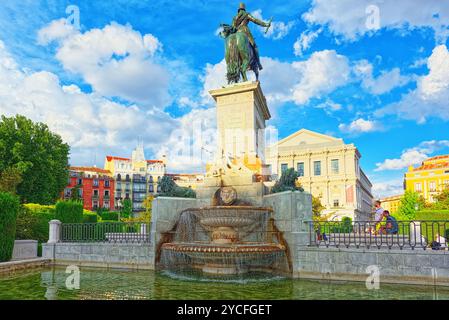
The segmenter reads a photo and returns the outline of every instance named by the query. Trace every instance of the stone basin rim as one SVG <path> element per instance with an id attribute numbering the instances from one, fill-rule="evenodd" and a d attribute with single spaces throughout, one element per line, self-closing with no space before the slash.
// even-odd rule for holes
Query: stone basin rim
<path id="1" fill-rule="evenodd" d="M 181 212 L 196 211 L 206 211 L 211 210 L 222 209 L 242 211 L 246 210 L 259 211 L 267 211 L 274 212 L 273 208 L 269 207 L 265 207 L 247 206 L 204 206 L 206 207 L 190 208 L 186 209 Z"/>

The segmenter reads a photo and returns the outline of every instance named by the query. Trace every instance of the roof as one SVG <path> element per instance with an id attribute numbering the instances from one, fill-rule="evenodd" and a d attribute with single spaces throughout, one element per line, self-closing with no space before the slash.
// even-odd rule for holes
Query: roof
<path id="1" fill-rule="evenodd" d="M 440 169 L 449 168 L 449 161 L 445 162 L 431 164 L 427 164 L 423 163 L 420 167 L 414 168 L 413 171 L 422 171 L 427 170 Z"/>
<path id="2" fill-rule="evenodd" d="M 126 158 L 113 156 L 106 156 L 107 161 L 109 162 L 113 160 L 124 161 L 131 161 L 131 159 L 130 158 Z M 161 160 L 146 160 L 147 163 L 163 163 L 163 161 Z"/>
<path id="3" fill-rule="evenodd" d="M 107 161 L 109 162 L 113 160 L 126 161 L 131 161 L 131 159 L 127 158 L 118 157 L 114 156 L 106 156 Z"/>
<path id="4" fill-rule="evenodd" d="M 112 173 L 108 170 L 105 170 L 100 168 L 94 167 L 70 167 L 71 172 L 72 171 L 83 172 L 95 172 L 101 174 L 105 174 L 109 175 Z"/>
<path id="5" fill-rule="evenodd" d="M 437 156 L 430 158 L 424 161 L 440 160 L 441 159 L 448 159 L 449 162 L 449 155 L 440 155 L 438 156 Z"/>

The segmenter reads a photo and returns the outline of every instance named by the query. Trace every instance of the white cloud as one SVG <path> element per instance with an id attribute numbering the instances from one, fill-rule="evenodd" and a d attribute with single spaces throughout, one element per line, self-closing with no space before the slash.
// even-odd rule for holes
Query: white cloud
<path id="1" fill-rule="evenodd" d="M 155 150 L 155 154 L 159 157 L 166 155 L 168 159 L 168 164 L 169 170 L 177 172 L 204 172 L 206 163 L 212 161 L 216 151 L 216 108 L 210 108 L 208 109 L 197 109 L 192 111 L 188 114 L 180 118 L 178 127 L 172 131 L 170 136 L 158 150 Z"/>
<path id="2" fill-rule="evenodd" d="M 262 34 L 265 38 L 269 38 L 275 40 L 279 40 L 287 36 L 296 23 L 292 21 L 285 23 L 283 22 L 273 21 L 270 28 L 269 29 L 267 33 L 265 27 L 261 27 L 259 28 Z M 254 17 L 258 19 L 263 21 L 268 22 L 268 20 L 264 19 L 262 15 L 262 11 L 263 10 L 259 9 L 251 13 Z"/>
<path id="3" fill-rule="evenodd" d="M 56 57 L 61 63 L 65 70 L 82 76 L 85 81 L 92 86 L 95 91 L 102 95 L 109 97 L 119 97 L 125 100 L 163 109 L 171 100 L 168 92 L 169 79 L 168 70 L 161 65 L 156 53 L 163 47 L 156 37 L 150 34 L 142 35 L 130 26 L 124 26 L 113 22 L 102 29 L 93 29 L 82 33 L 65 24 L 63 20 L 57 20 L 40 30 L 38 36 L 38 41 L 42 44 L 47 44 L 53 41 L 57 42 L 59 46 L 56 53 Z"/>
<path id="4" fill-rule="evenodd" d="M 332 92 L 336 89 L 347 84 L 350 80 L 350 75 L 351 71 L 348 60 L 345 56 L 337 54 L 334 50 L 325 50 L 313 53 L 309 59 L 307 60 L 290 63 L 281 61 L 267 57 L 262 57 L 261 62 L 264 68 L 260 75 L 260 80 L 263 84 L 264 93 L 271 106 L 287 102 L 293 102 L 300 106 L 306 104 L 313 98 L 318 98 L 326 95 Z M 208 91 L 226 85 L 226 64 L 224 60 L 219 63 L 214 65 L 208 64 L 202 78 L 204 84 L 202 96 L 205 100 L 210 102 Z M 248 75 L 253 78 L 252 71 Z"/>
<path id="5" fill-rule="evenodd" d="M 313 98 L 318 98 L 326 95 L 332 92 L 336 89 L 349 83 L 351 70 L 348 59 L 345 56 L 337 54 L 334 50 L 325 50 L 313 53 L 309 59 L 292 63 L 284 62 L 267 57 L 262 57 L 261 62 L 264 68 L 260 75 L 260 80 L 263 84 L 264 93 L 271 107 L 275 107 L 282 103 L 289 102 L 293 102 L 298 105 L 302 105 L 306 104 Z M 213 65 L 209 64 L 207 65 L 202 78 L 204 85 L 202 93 L 203 102 L 211 102 L 208 91 L 226 85 L 226 64 L 223 59 L 220 63 Z M 249 78 L 254 79 L 252 72 L 249 72 Z"/>
<path id="6" fill-rule="evenodd" d="M 382 116 L 386 114 L 396 114 L 405 119 L 415 120 L 421 123 L 425 122 L 428 117 L 437 117 L 447 121 L 449 120 L 449 109 L 448 105 L 449 97 L 449 51 L 445 45 L 441 45 L 434 48 L 433 52 L 427 61 L 427 65 L 429 73 L 417 79 L 417 88 L 414 90 L 402 96 L 401 102 L 391 104 L 376 112 L 377 116 Z"/>
<path id="7" fill-rule="evenodd" d="M 403 194 L 404 193 L 403 184 L 403 179 L 385 179 L 387 180 L 377 182 L 373 182 L 372 192 L 375 199 L 379 199 L 390 196 Z"/>
<path id="8" fill-rule="evenodd" d="M 360 118 L 353 121 L 349 124 L 340 124 L 339 127 L 340 131 L 350 134 L 366 133 L 368 132 L 381 131 L 385 129 L 381 126 L 381 124 L 376 121 L 361 119 L 363 118 Z"/>
<path id="9" fill-rule="evenodd" d="M 449 140 L 433 140 L 431 141 L 425 141 L 415 147 L 408 149 L 404 150 L 399 158 L 393 159 L 387 159 L 381 163 L 377 163 L 375 171 L 394 170 L 401 170 L 411 165 L 415 165 L 419 164 L 426 159 L 435 152 L 444 148 L 449 148 Z"/>
<path id="10" fill-rule="evenodd" d="M 417 0 L 395 1 L 373 0 L 313 0 L 311 9 L 302 16 L 306 23 L 327 26 L 332 33 L 342 37 L 343 39 L 353 41 L 362 36 L 372 34 L 377 29 L 370 27 L 372 18 L 377 16 L 371 11 L 366 9 L 376 5 L 379 9 L 379 27 L 388 29 L 411 30 L 425 27 L 432 28 L 435 32 L 436 40 L 443 44 L 449 35 L 449 7 L 440 0 Z"/>
<path id="11" fill-rule="evenodd" d="M 136 105 L 127 106 L 114 102 L 95 93 L 87 94 L 74 84 L 61 86 L 59 78 L 55 74 L 47 72 L 24 73 L 9 54 L 0 40 L 0 114 L 10 116 L 21 114 L 35 121 L 46 123 L 51 130 L 59 134 L 71 147 L 71 163 L 81 165 L 102 165 L 103 156 L 109 153 L 120 155 L 127 155 L 134 146 L 138 137 L 146 142 L 147 147 L 155 149 L 168 138 L 172 130 L 180 125 L 179 121 L 156 109 L 143 108 Z"/>
<path id="12" fill-rule="evenodd" d="M 362 81 L 362 87 L 372 94 L 378 95 L 386 93 L 397 87 L 402 87 L 409 83 L 412 79 L 412 77 L 401 75 L 399 68 L 394 68 L 389 71 L 381 71 L 381 74 L 377 78 L 373 77 L 373 66 L 366 60 L 361 60 L 356 63 L 354 67 L 354 72 Z"/>
<path id="13" fill-rule="evenodd" d="M 307 31 L 309 30 L 304 31 L 294 44 L 294 54 L 297 56 L 302 56 L 304 52 L 305 51 L 309 49 L 311 45 L 322 31 L 322 28 L 319 29 L 315 31 Z"/>
<path id="14" fill-rule="evenodd" d="M 314 97 L 320 97 L 330 93 L 339 87 L 346 85 L 350 80 L 350 68 L 348 59 L 345 56 L 337 54 L 335 50 L 324 50 L 322 51 L 314 52 L 308 60 L 299 62 L 295 62 L 292 64 L 293 68 L 297 71 L 300 78 L 298 83 L 294 86 L 293 93 L 293 100 L 298 104 L 304 104 Z"/>

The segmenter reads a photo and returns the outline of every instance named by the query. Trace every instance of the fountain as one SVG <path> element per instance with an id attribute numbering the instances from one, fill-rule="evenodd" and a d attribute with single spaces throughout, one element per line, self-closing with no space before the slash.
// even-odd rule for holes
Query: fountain
<path id="1" fill-rule="evenodd" d="M 212 164 L 207 165 L 206 174 L 203 185 L 198 187 L 195 207 L 188 207 L 178 212 L 176 220 L 168 231 L 162 232 L 157 248 L 157 262 L 160 269 L 179 270 L 193 269 L 200 270 L 204 274 L 219 276 L 242 274 L 253 271 L 284 272 L 289 270 L 288 246 L 274 223 L 274 213 L 271 207 L 263 206 L 263 197 L 267 192 L 266 183 L 271 175 L 264 161 L 264 137 L 265 121 L 271 117 L 259 82 L 246 82 L 211 91 L 212 95 L 217 102 L 218 148 L 217 157 Z M 238 145 L 237 140 L 244 143 Z"/>

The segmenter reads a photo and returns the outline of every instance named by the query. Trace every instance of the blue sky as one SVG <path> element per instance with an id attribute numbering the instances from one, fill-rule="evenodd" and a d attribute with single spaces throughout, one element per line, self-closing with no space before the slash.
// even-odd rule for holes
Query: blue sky
<path id="1" fill-rule="evenodd" d="M 199 171 L 206 160 L 193 151 L 187 156 L 175 148 L 195 127 L 212 134 L 215 126 L 213 105 L 206 90 L 224 84 L 223 59 L 223 40 L 216 35 L 220 23 L 230 23 L 240 1 L 145 1 L 141 0 L 91 1 L 19 1 L 5 0 L 0 5 L 0 113 L 7 115 L 21 113 L 37 121 L 45 122 L 72 146 L 71 162 L 77 165 L 101 165 L 106 154 L 127 156 L 139 139 L 144 141 L 148 158 L 168 154 L 171 171 Z M 276 128 L 281 139 L 303 128 L 343 138 L 346 143 L 355 143 L 362 155 L 361 165 L 375 185 L 374 192 L 378 197 L 401 192 L 403 174 L 409 164 L 419 164 L 427 156 L 449 153 L 449 54 L 448 50 L 449 2 L 437 0 L 421 1 L 417 0 L 391 1 L 369 0 L 261 1 L 246 1 L 248 11 L 266 20 L 273 16 L 274 27 L 266 36 L 258 26 L 250 26 L 261 51 L 263 67 L 261 83 L 274 117 L 268 124 Z M 67 19 L 74 12 L 65 13 L 70 4 L 79 8 L 79 28 L 76 19 Z M 189 141 L 188 145 L 198 145 L 197 141 Z"/>

